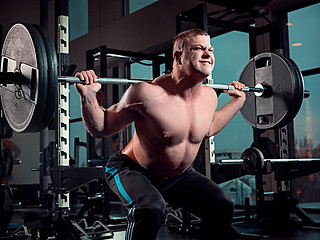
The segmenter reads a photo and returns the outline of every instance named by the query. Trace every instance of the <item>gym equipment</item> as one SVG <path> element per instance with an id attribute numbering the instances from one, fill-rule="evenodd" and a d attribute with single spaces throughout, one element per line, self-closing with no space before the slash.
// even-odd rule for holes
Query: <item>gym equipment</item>
<path id="1" fill-rule="evenodd" d="M 246 85 L 256 84 L 256 87 L 263 87 L 267 90 L 262 93 L 248 94 L 246 101 L 241 110 L 241 113 L 245 120 L 252 126 L 259 129 L 264 129 L 277 128 L 285 125 L 296 116 L 301 106 L 304 95 L 309 93 L 304 91 L 304 83 L 302 75 L 297 66 L 291 59 L 282 54 L 266 53 L 262 53 L 251 59 L 244 68 L 238 80 Z"/>
<path id="2" fill-rule="evenodd" d="M 10 84 L 9 77 L 1 77 L 2 84 L 1 91 L 1 99 L 3 111 L 8 123 L 13 130 L 17 132 L 39 132 L 48 126 L 53 117 L 57 100 L 57 85 L 54 80 L 57 73 L 57 60 L 55 48 L 52 42 L 41 29 L 39 26 L 28 24 L 15 24 L 9 31 L 4 42 L 1 57 L 1 67 L 0 71 L 11 76 L 19 76 L 17 80 L 14 84 Z"/>
<path id="3" fill-rule="evenodd" d="M 8 185 L 2 184 L 1 183 L 0 190 L 0 233 L 1 233 L 5 232 L 8 226 L 11 221 L 13 213 L 13 197 L 11 189 Z"/>
<path id="4" fill-rule="evenodd" d="M 305 163 L 316 162 L 320 161 L 320 158 L 310 158 L 288 159 L 265 159 L 262 152 L 257 148 L 253 147 L 250 147 L 243 152 L 241 156 L 241 159 L 219 160 L 218 164 L 223 165 L 242 164 L 246 166 L 248 170 L 247 169 L 247 174 L 253 174 L 257 172 L 257 171 L 262 172 L 266 164 L 271 163 L 292 163 L 290 164 L 299 163 Z"/>
<path id="5" fill-rule="evenodd" d="M 3 177 L 7 177 L 11 176 L 12 170 L 13 170 L 14 160 L 11 152 L 8 148 L 4 148 L 2 151 L 0 158 L 1 163 L 0 164 L 0 165 L 2 169 L 2 175 Z"/>
<path id="6" fill-rule="evenodd" d="M 7 122 L 5 118 L 1 117 L 0 120 L 0 138 L 11 138 L 13 134 L 13 131 Z"/>
<path id="7" fill-rule="evenodd" d="M 5 38 L 1 55 L 0 81 L 1 85 L 1 98 L 4 114 L 11 128 L 17 132 L 39 132 L 48 126 L 53 118 L 53 114 L 57 103 L 57 88 L 58 82 L 64 83 L 77 83 L 82 81 L 75 77 L 57 76 L 57 58 L 53 43 L 44 31 L 36 25 L 18 23 L 12 26 Z M 253 87 L 246 87 L 242 90 L 248 92 L 247 100 L 241 112 L 246 121 L 255 128 L 261 129 L 278 128 L 285 125 L 296 116 L 300 108 L 303 98 L 310 94 L 304 90 L 303 79 L 297 65 L 290 59 L 282 55 L 273 53 L 262 53 L 251 59 L 242 72 L 239 81 Z M 105 84 L 133 84 L 143 81 L 138 80 L 107 78 L 100 78 L 96 81 Z M 205 84 L 212 88 L 222 90 L 232 90 L 233 86 L 214 84 Z"/>

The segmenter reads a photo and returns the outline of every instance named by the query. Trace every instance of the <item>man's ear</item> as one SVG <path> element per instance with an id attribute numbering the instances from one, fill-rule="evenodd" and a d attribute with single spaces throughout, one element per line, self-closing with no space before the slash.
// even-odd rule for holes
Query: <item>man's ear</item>
<path id="1" fill-rule="evenodd" d="M 182 52 L 180 51 L 176 51 L 174 52 L 174 56 L 173 56 L 175 61 L 176 61 L 180 64 L 182 64 L 181 59 Z"/>

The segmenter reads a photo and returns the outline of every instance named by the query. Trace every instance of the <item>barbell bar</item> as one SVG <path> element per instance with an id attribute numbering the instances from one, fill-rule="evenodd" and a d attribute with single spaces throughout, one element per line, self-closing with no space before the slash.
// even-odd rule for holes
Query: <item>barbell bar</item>
<path id="1" fill-rule="evenodd" d="M 0 72 L 0 83 L 3 84 L 22 84 L 28 81 L 21 73 L 15 72 L 5 72 L 7 73 Z M 143 82 L 150 82 L 152 81 L 144 80 L 133 79 L 117 78 L 97 78 L 96 81 L 97 83 L 106 84 L 129 85 L 138 83 Z M 67 76 L 58 76 L 57 78 L 58 82 L 63 83 L 82 83 L 84 82 L 77 77 Z M 267 91 L 267 87 L 260 84 L 260 85 L 255 87 L 251 87 L 245 86 L 242 90 L 242 91 L 247 92 L 255 92 L 262 93 Z M 214 84 L 203 84 L 210 87 L 216 90 L 233 90 L 236 88 L 232 85 Z"/>
<path id="2" fill-rule="evenodd" d="M 217 161 L 217 164 L 222 165 L 244 165 L 245 168 L 247 172 L 247 174 L 253 174 L 258 171 L 262 172 L 266 163 L 272 163 L 270 164 L 281 163 L 307 163 L 320 161 L 320 158 L 300 158 L 292 159 L 294 158 L 286 159 L 265 159 L 263 154 L 258 148 L 254 147 L 250 147 L 245 150 L 242 154 L 240 159 L 221 159 Z"/>
<path id="3" fill-rule="evenodd" d="M 300 158 L 298 159 L 264 159 L 264 162 L 279 163 L 296 162 L 307 162 L 316 161 L 320 161 L 320 158 Z M 224 159 L 226 160 L 219 160 L 217 164 L 226 165 L 231 164 L 229 165 L 236 164 L 240 164 L 245 163 L 246 159 Z M 250 159 L 247 159 L 248 160 L 250 161 Z"/>
<path id="4" fill-rule="evenodd" d="M 149 82 L 151 81 L 143 80 L 137 80 L 121 78 L 97 78 L 96 82 L 103 84 L 113 84 L 126 85 L 135 84 L 141 82 Z M 58 82 L 75 83 L 81 83 L 84 82 L 77 77 L 62 76 L 58 76 Z M 217 90 L 233 90 L 236 88 L 232 85 L 214 84 L 203 84 Z M 242 90 L 242 91 L 247 92 L 262 92 L 266 91 L 266 87 L 251 87 L 245 86 Z"/>
<path id="5" fill-rule="evenodd" d="M 103 84 L 110 84 L 125 85 L 129 85 L 139 83 L 139 82 L 143 82 L 144 80 L 136 80 L 121 78 L 97 78 L 95 82 Z M 67 83 L 82 83 L 84 82 L 77 77 L 62 76 L 58 76 L 58 82 Z M 148 82 L 147 81 L 147 80 L 144 81 Z"/>
<path id="6" fill-rule="evenodd" d="M 120 78 L 97 78 L 96 82 L 103 84 L 107 84 L 128 85 L 135 84 L 141 82 L 152 82 L 147 80 L 132 79 Z M 12 73 L 10 72 L 4 73 L 0 72 L 0 80 L 1 78 L 0 84 L 8 84 L 19 83 L 24 82 L 24 78 L 22 74 L 17 72 Z M 261 97 L 262 96 L 266 97 L 267 95 L 265 93 L 269 92 L 268 96 L 272 95 L 271 91 L 272 91 L 270 87 L 266 84 L 258 84 L 254 87 L 250 87 L 246 86 L 240 91 L 249 92 L 254 92 L 257 97 Z M 82 83 L 84 82 L 77 77 L 67 76 L 58 76 L 57 78 L 58 82 L 65 83 Z M 236 88 L 232 85 L 220 84 L 205 84 L 203 85 L 208 86 L 216 90 L 233 90 Z M 310 92 L 308 90 L 304 90 L 304 98 L 308 98 L 310 96 Z"/>
<path id="7" fill-rule="evenodd" d="M 147 80 L 132 79 L 120 78 L 96 78 L 96 82 L 103 84 L 107 84 L 128 85 L 135 84 L 141 82 L 152 82 Z M 22 74 L 17 72 L 12 73 L 10 72 L 4 73 L 0 72 L 0 80 L 1 78 L 0 84 L 9 84 L 20 83 L 24 82 L 24 78 Z M 246 86 L 240 91 L 249 92 L 254 92 L 257 97 L 261 97 L 262 96 L 266 97 L 267 95 L 265 93 L 269 92 L 268 96 L 272 96 L 271 89 L 268 85 L 264 84 L 258 84 L 254 87 L 250 87 Z M 57 78 L 58 82 L 65 83 L 82 83 L 84 82 L 77 77 L 67 76 L 58 76 Z M 220 84 L 205 84 L 203 85 L 208 86 L 216 90 L 233 90 L 236 88 L 232 85 Z M 310 92 L 308 90 L 304 90 L 304 98 L 308 98 L 310 96 Z"/>
<path id="8" fill-rule="evenodd" d="M 97 78 L 96 82 L 103 84 L 109 84 L 126 85 L 135 84 L 141 82 L 150 82 L 152 81 L 144 80 L 133 79 L 117 78 Z M 258 84 L 254 87 L 244 86 L 242 90 L 240 91 L 247 92 L 254 92 L 257 97 L 265 97 L 270 96 L 272 95 L 271 88 L 266 84 Z M 232 85 L 222 84 L 202 84 L 204 85 L 212 88 L 216 90 L 233 90 L 236 88 Z M 81 83 L 84 82 L 77 77 L 63 76 L 58 76 L 58 82 L 73 83 Z M 304 90 L 304 98 L 308 98 L 310 96 L 310 92 L 308 90 Z"/>

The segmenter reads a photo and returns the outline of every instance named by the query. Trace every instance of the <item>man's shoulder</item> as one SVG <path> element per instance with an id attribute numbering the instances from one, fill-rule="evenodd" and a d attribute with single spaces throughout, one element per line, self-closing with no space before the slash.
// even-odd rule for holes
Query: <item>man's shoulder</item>
<path id="1" fill-rule="evenodd" d="M 205 94 L 212 94 L 216 96 L 217 96 L 216 91 L 212 88 L 206 85 L 203 85 L 203 90 Z"/>
<path id="2" fill-rule="evenodd" d="M 150 94 L 155 93 L 153 92 L 158 90 L 156 89 L 160 89 L 160 87 L 156 82 L 152 81 L 152 82 L 143 81 L 138 83 L 137 83 L 131 86 L 131 91 L 133 91 L 138 94 Z"/>
<path id="3" fill-rule="evenodd" d="M 135 88 L 137 88 L 137 90 L 148 91 L 150 94 L 155 91 L 159 91 L 163 90 L 163 85 L 167 85 L 165 83 L 168 81 L 170 81 L 170 77 L 167 75 L 163 75 L 154 79 L 154 80 L 150 82 L 144 81 L 146 82 L 142 82 L 135 84 Z M 149 92 L 151 90 L 153 91 L 151 92 Z"/>
<path id="4" fill-rule="evenodd" d="M 149 99 L 153 99 L 158 97 L 156 96 L 163 94 L 165 91 L 161 85 L 159 85 L 157 81 L 147 82 L 148 81 L 143 82 L 145 81 L 141 82 L 140 82 L 133 85 L 128 89 L 129 94 L 134 102 L 140 102 Z"/>

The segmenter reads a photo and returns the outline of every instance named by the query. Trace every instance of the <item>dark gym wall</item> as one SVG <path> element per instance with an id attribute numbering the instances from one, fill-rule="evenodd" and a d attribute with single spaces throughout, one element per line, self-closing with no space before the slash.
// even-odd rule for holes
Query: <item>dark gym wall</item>
<path id="1" fill-rule="evenodd" d="M 0 18 L 0 22 L 3 26 L 3 38 L 8 30 L 16 23 L 23 23 L 40 24 L 40 0 L 1 0 L 0 7 L 1 11 Z M 55 34 L 55 25 L 54 8 L 55 10 L 54 4 L 55 0 L 48 0 L 49 12 L 48 10 L 49 28 L 48 30 L 51 37 L 54 38 Z M 3 40 L 1 38 L 1 43 Z"/>
<path id="2" fill-rule="evenodd" d="M 39 24 L 40 22 L 40 0 L 30 0 L 26 1 L 20 0 L 13 1 L 7 0 L 1 0 L 0 8 L 1 6 L 0 22 L 3 26 L 3 34 L 5 37 L 5 34 L 14 23 L 21 22 Z"/>

